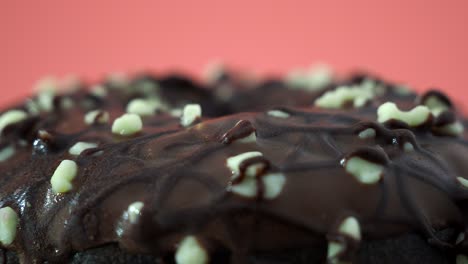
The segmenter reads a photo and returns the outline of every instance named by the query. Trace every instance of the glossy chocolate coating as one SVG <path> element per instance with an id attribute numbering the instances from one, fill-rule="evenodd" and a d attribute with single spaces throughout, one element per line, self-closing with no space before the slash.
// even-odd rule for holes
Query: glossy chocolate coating
<path id="1" fill-rule="evenodd" d="M 126 252 L 153 256 L 170 263 L 178 242 L 186 235 L 195 235 L 212 257 L 217 256 L 230 263 L 250 263 L 253 252 L 285 252 L 300 248 L 313 248 L 319 264 L 326 260 L 327 236 L 336 233 L 337 223 L 347 216 L 356 216 L 361 226 L 363 247 L 374 241 L 383 241 L 408 234 L 416 234 L 431 247 L 452 259 L 459 253 L 468 253 L 467 243 L 455 244 L 455 236 L 441 240 L 437 234 L 440 230 L 451 229 L 456 233 L 465 232 L 467 216 L 464 204 L 468 197 L 468 190 L 456 180 L 468 171 L 466 134 L 456 137 L 433 135 L 430 125 L 416 128 L 377 123 L 377 107 L 387 101 L 394 101 L 403 108 L 410 108 L 419 102 L 414 94 L 400 95 L 393 85 L 385 83 L 385 92 L 361 108 L 330 110 L 315 108 L 312 102 L 324 92 L 292 89 L 280 81 L 259 83 L 235 92 L 229 101 L 218 100 L 215 95 L 216 85 L 210 90 L 180 76 L 157 77 L 145 76 L 136 79 L 130 87 L 108 89 L 108 95 L 103 99 L 91 95 L 84 89 L 62 96 L 72 98 L 76 105 L 69 109 L 57 109 L 6 128 L 0 140 L 0 146 L 15 145 L 16 155 L 0 165 L 0 207 L 9 206 L 19 213 L 20 223 L 16 238 L 9 250 L 16 252 L 23 263 L 64 263 L 76 253 L 116 243 Z M 131 99 L 145 96 L 136 87 L 142 79 L 160 85 L 152 92 L 172 107 L 179 107 L 186 103 L 201 103 L 205 117 L 197 124 L 187 128 L 181 126 L 178 118 L 165 111 L 143 118 L 144 128 L 141 133 L 128 137 L 113 135 L 110 124 L 85 125 L 83 117 L 88 110 L 98 109 L 109 111 L 112 120 L 124 113 L 126 105 Z M 261 184 L 256 199 L 244 198 L 228 190 L 232 183 L 231 172 L 226 165 L 226 158 L 250 151 L 260 151 L 269 171 L 280 172 L 286 176 L 286 182 L 279 196 L 270 200 L 262 199 Z M 356 155 L 385 166 L 382 181 L 374 185 L 363 185 L 344 170 L 342 160 Z M 53 194 L 49 178 L 63 159 L 72 159 L 78 164 L 79 170 L 71 191 L 63 194 Z M 129 223 L 122 216 L 130 204 L 136 201 L 144 202 L 143 210 L 136 223 Z M 79 141 L 98 143 L 99 148 L 87 150 L 77 157 L 68 154 L 68 149 Z M 376 130 L 375 138 L 360 139 L 357 134 L 368 127 Z M 286 118 L 271 117 L 266 110 L 279 109 L 291 115 Z M 364 263 L 366 257 L 349 251 L 346 257 Z M 256 133 L 256 142 L 242 142 L 238 139 Z M 407 141 L 415 147 L 413 151 L 405 153 L 403 146 Z M 362 78 L 355 78 L 347 82 L 361 82 Z M 460 117 L 453 113 L 451 120 Z M 326 89 L 337 87 L 337 83 Z"/>

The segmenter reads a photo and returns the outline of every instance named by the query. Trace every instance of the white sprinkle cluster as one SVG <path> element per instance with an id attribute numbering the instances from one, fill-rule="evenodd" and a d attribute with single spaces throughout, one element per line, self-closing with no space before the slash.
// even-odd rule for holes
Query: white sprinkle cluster
<path id="1" fill-rule="evenodd" d="M 141 212 L 144 206 L 144 203 L 139 201 L 138 201 L 129 205 L 127 211 L 129 223 L 135 224 L 138 220 L 141 214 Z"/>
<path id="2" fill-rule="evenodd" d="M 84 122 L 88 125 L 99 124 L 104 124 L 108 122 L 109 120 L 109 113 L 105 111 L 99 110 L 94 110 L 87 113 L 86 114 L 84 118 Z"/>
<path id="3" fill-rule="evenodd" d="M 333 76 L 333 72 L 329 66 L 322 64 L 317 64 L 312 66 L 308 69 L 296 69 L 292 71 L 287 75 L 285 80 L 287 84 L 294 88 L 304 89 L 313 91 L 322 89 L 323 88 L 332 82 Z"/>
<path id="4" fill-rule="evenodd" d="M 78 142 L 72 146 L 69 150 L 69 154 L 77 156 L 81 154 L 84 151 L 88 149 L 96 148 L 98 145 L 94 143 L 86 142 Z"/>
<path id="5" fill-rule="evenodd" d="M 56 194 L 61 193 L 65 193 L 69 191 L 73 188 L 72 183 L 73 179 L 77 176 L 78 171 L 78 167 L 75 161 L 69 160 L 63 160 L 57 168 L 51 178 L 52 189 Z"/>
<path id="6" fill-rule="evenodd" d="M 360 157 L 354 156 L 345 161 L 344 165 L 346 171 L 356 178 L 360 183 L 367 184 L 374 184 L 380 181 L 384 170 L 383 166 L 366 160 Z"/>
<path id="7" fill-rule="evenodd" d="M 177 249 L 175 256 L 175 260 L 176 264 L 205 264 L 209 263 L 209 256 L 205 249 L 202 246 L 194 236 L 186 236 L 180 243 Z"/>
<path id="8" fill-rule="evenodd" d="M 19 218 L 17 213 L 10 207 L 4 207 L 0 209 L 0 243 L 5 246 L 7 246 L 11 244 L 14 240 L 16 236 L 17 228 L 19 222 Z"/>
<path id="9" fill-rule="evenodd" d="M 28 117 L 28 114 L 25 112 L 21 110 L 9 110 L 1 115 L 0 118 L 0 134 L 4 129 L 4 128 L 10 125 L 20 122 L 24 120 Z"/>
<path id="10" fill-rule="evenodd" d="M 315 105 L 319 107 L 324 108 L 336 109 L 343 108 L 346 103 L 352 102 L 353 107 L 358 108 L 363 106 L 376 95 L 375 87 L 364 82 L 362 85 L 345 86 L 341 86 L 335 89 L 336 90 L 329 91 L 324 94 L 315 101 Z"/>
<path id="11" fill-rule="evenodd" d="M 202 114 L 202 110 L 200 105 L 198 104 L 188 104 L 184 106 L 183 112 L 181 118 L 181 125 L 185 127 L 191 126 L 193 124 L 197 121 L 197 119 L 201 118 Z"/>
<path id="12" fill-rule="evenodd" d="M 377 111 L 378 118 L 378 122 L 383 123 L 393 119 L 398 120 L 404 122 L 410 126 L 415 127 L 424 124 L 428 119 L 431 115 L 431 112 L 428 107 L 420 105 L 414 108 L 409 111 L 402 111 L 397 107 L 395 103 L 391 102 L 386 102 L 379 107 Z"/>
<path id="13" fill-rule="evenodd" d="M 250 165 L 246 170 L 244 179 L 241 182 L 230 187 L 230 191 L 242 196 L 251 198 L 257 196 L 257 176 L 259 171 L 263 170 L 265 165 L 260 163 Z M 263 198 L 268 199 L 273 199 L 279 196 L 286 182 L 286 177 L 281 173 L 268 173 L 262 176 L 261 179 L 264 189 Z M 227 167 L 230 169 L 233 175 L 232 180 L 236 179 L 239 175 L 240 171 L 240 165 L 246 160 L 256 157 L 262 156 L 262 153 L 256 151 L 244 153 L 228 158 L 226 162 Z"/>
<path id="14" fill-rule="evenodd" d="M 112 133 L 124 136 L 128 136 L 133 135 L 142 131 L 143 127 L 143 123 L 141 118 L 139 115 L 135 114 L 125 114 L 115 120 L 112 126 Z"/>
<path id="15" fill-rule="evenodd" d="M 290 117 L 290 114 L 286 112 L 279 110 L 271 110 L 267 112 L 267 115 L 278 118 L 286 118 Z"/>
<path id="16" fill-rule="evenodd" d="M 129 113 L 133 114 L 137 114 L 141 116 L 147 116 L 156 114 L 156 110 L 163 108 L 162 107 L 162 103 L 155 99 L 133 99 L 133 100 L 129 102 L 126 108 L 126 112 Z"/>

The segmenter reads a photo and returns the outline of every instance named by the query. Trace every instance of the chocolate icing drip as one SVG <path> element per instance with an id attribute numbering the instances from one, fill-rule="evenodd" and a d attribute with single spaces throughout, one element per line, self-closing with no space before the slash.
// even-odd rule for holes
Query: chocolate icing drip
<path id="1" fill-rule="evenodd" d="M 435 118 L 434 122 L 434 126 L 438 127 L 453 123 L 454 122 L 458 121 L 457 120 L 456 114 L 452 111 L 445 111 L 443 112 Z"/>
<path id="2" fill-rule="evenodd" d="M 437 231 L 450 228 L 462 233 L 466 228 L 466 210 L 462 205 L 468 198 L 468 191 L 458 180 L 468 169 L 466 159 L 468 148 L 465 134 L 458 137 L 441 137 L 431 132 L 430 125 L 443 124 L 457 114 L 446 111 L 428 125 L 415 128 L 393 121 L 382 124 L 376 122 L 377 106 L 390 99 L 409 107 L 416 107 L 413 96 L 399 95 L 392 84 L 377 81 L 386 89 L 363 108 L 330 110 L 313 107 L 313 101 L 323 93 L 289 88 L 281 81 L 264 82 L 251 89 L 237 87 L 230 100 L 220 102 L 214 94 L 219 85 L 238 84 L 233 78 L 222 79 L 210 90 L 182 76 L 157 77 L 145 74 L 130 82 L 130 87 L 108 87 L 105 100 L 81 90 L 66 95 L 76 102 L 74 107 L 41 114 L 6 128 L 0 139 L 0 146 L 15 145 L 15 156 L 0 164 L 0 207 L 10 206 L 18 213 L 20 221 L 16 238 L 8 250 L 17 252 L 21 263 L 65 263 L 74 253 L 117 243 L 124 251 L 142 255 L 152 255 L 163 261 L 172 260 L 177 245 L 185 235 L 195 235 L 214 260 L 219 252 L 225 262 L 227 257 L 230 263 L 247 263 L 254 252 L 270 252 L 316 245 L 320 262 L 326 258 L 326 239 L 336 233 L 334 224 L 345 215 L 352 215 L 359 219 L 363 236 L 362 245 L 410 233 L 422 234 L 434 246 L 453 254 L 468 251 L 465 243 L 453 248 L 453 242 L 438 239 Z M 122 114 L 131 99 L 155 95 L 170 107 L 178 108 L 187 103 L 201 103 L 204 115 L 200 123 L 188 128 L 179 125 L 179 119 L 164 110 L 152 116 L 142 116 L 144 127 L 141 133 L 126 137 L 111 134 L 111 124 L 86 125 L 82 117 L 90 108 L 109 112 L 111 121 Z M 247 199 L 229 191 L 229 185 L 241 182 L 248 167 L 255 164 L 263 164 L 256 175 L 257 197 L 263 197 L 266 186 L 260 180 L 269 173 L 281 173 L 285 178 L 285 184 L 275 199 Z M 384 177 L 375 185 L 358 184 L 343 168 L 339 161 L 355 155 L 384 166 Z M 59 195 L 51 191 L 50 177 L 63 159 L 72 159 L 78 164 L 78 174 L 72 182 L 73 190 Z M 240 164 L 240 174 L 233 178 L 225 163 L 228 157 L 259 150 L 264 156 L 248 159 Z M 131 224 L 124 216 L 129 205 L 138 201 L 145 204 L 137 221 Z M 70 156 L 68 149 L 79 141 L 96 143 L 99 147 L 86 150 L 78 156 Z M 283 118 L 268 115 L 267 110 L 278 109 L 290 115 Z M 375 136 L 362 139 L 357 134 L 369 128 L 375 129 Z M 254 132 L 257 141 L 240 141 Z M 362 82 L 366 78 L 354 78 L 350 83 Z M 210 119 L 206 116 L 219 116 L 226 113 L 231 115 Z M 20 139 L 29 142 L 22 147 L 19 143 Z M 91 98 L 92 105 L 81 103 Z M 412 148 L 405 150 L 405 143 L 410 143 Z M 364 258 L 350 254 L 349 259 Z M 334 83 L 328 89 L 333 89 L 340 84 Z M 350 248 L 360 248 L 358 242 Z"/>
<path id="3" fill-rule="evenodd" d="M 436 89 L 431 89 L 422 95 L 420 99 L 419 99 L 422 104 L 425 104 L 427 100 L 428 99 L 433 96 L 435 97 L 443 103 L 450 109 L 452 109 L 454 106 L 452 102 L 448 96 L 442 92 Z"/>
<path id="4" fill-rule="evenodd" d="M 248 136 L 256 131 L 254 127 L 252 126 L 251 122 L 245 120 L 241 120 L 231 129 L 227 132 L 221 137 L 221 142 L 225 144 L 229 144 L 238 139 L 240 139 Z"/>

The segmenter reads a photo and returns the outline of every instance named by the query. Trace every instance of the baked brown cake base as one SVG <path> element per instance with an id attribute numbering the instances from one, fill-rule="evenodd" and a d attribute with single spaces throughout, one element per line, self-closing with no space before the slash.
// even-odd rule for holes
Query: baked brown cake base
<path id="1" fill-rule="evenodd" d="M 453 255 L 439 249 L 430 245 L 419 234 L 408 234 L 394 239 L 367 241 L 362 243 L 352 263 L 355 264 L 426 264 L 451 264 L 456 263 Z M 123 252 L 117 245 L 113 244 L 98 248 L 92 249 L 75 254 L 70 261 L 71 264 L 124 264 L 128 263 L 139 264 L 175 264 L 172 255 L 165 258 L 145 255 L 134 255 Z M 326 257 L 325 255 L 327 247 L 326 241 L 321 245 L 312 249 L 290 249 L 274 252 L 258 252 L 249 255 L 247 264 L 321 264 L 326 263 Z M 9 264 L 19 264 L 18 258 L 14 252 L 1 250 L 0 263 Z M 455 230 L 444 230 L 437 233 L 437 237 L 443 241 L 448 242 L 453 242 L 456 237 Z M 229 252 L 225 252 L 211 263 L 227 264 L 231 263 Z"/>

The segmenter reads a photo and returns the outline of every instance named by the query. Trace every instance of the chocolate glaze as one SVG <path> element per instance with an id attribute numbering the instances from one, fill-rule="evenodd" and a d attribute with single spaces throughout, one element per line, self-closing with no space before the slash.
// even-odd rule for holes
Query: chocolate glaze
<path id="1" fill-rule="evenodd" d="M 244 120 L 240 120 L 235 126 L 224 134 L 221 138 L 221 142 L 225 144 L 229 144 L 238 139 L 240 139 L 248 136 L 256 131 L 254 127 L 252 126 L 251 122 Z"/>
<path id="2" fill-rule="evenodd" d="M 213 258 L 217 256 L 231 263 L 248 263 L 252 252 L 280 251 L 311 247 L 319 250 L 319 264 L 325 261 L 327 239 L 343 239 L 336 236 L 336 223 L 347 216 L 356 216 L 361 226 L 363 239 L 348 247 L 346 258 L 354 259 L 353 252 L 373 241 L 417 233 L 436 250 L 443 250 L 452 260 L 457 253 L 468 253 L 467 242 L 456 246 L 453 237 L 442 241 L 437 233 L 448 228 L 460 232 L 466 231 L 468 215 L 464 204 L 468 198 L 468 190 L 456 180 L 468 171 L 466 134 L 459 137 L 439 137 L 431 132 L 430 126 L 414 128 L 393 123 L 378 124 L 376 114 L 378 105 L 390 99 L 403 107 L 415 107 L 414 95 L 399 95 L 392 84 L 381 82 L 387 90 L 363 108 L 340 110 L 319 109 L 312 106 L 314 101 L 323 91 L 292 90 L 280 81 L 258 83 L 258 88 L 244 89 L 235 93 L 228 102 L 220 102 L 213 95 L 217 87 L 210 90 L 181 76 L 155 77 L 150 75 L 136 78 L 129 87 L 109 87 L 106 99 L 102 100 L 81 89 L 68 95 L 75 103 L 74 107 L 41 114 L 6 128 L 0 140 L 0 146 L 15 144 L 16 154 L 6 162 L 0 162 L 0 207 L 10 206 L 19 214 L 20 222 L 16 240 L 7 250 L 17 253 L 21 263 L 65 263 L 76 253 L 115 242 L 128 253 L 152 255 L 170 263 L 177 244 L 185 235 L 195 235 Z M 126 104 L 133 98 L 145 96 L 134 86 L 143 81 L 159 84 L 153 92 L 172 107 L 179 107 L 186 103 L 200 103 L 208 116 L 230 115 L 210 119 L 204 118 L 200 123 L 188 128 L 181 127 L 178 118 L 164 112 L 143 118 L 144 130 L 131 138 L 113 135 L 110 124 L 85 125 L 83 115 L 92 108 L 108 111 L 112 120 L 124 113 Z M 228 191 L 233 178 L 225 163 L 227 158 L 249 151 L 261 151 L 264 157 L 245 161 L 240 171 L 250 164 L 260 162 L 267 164 L 265 170 L 283 173 L 287 180 L 279 196 L 272 200 L 246 199 Z M 356 155 L 385 166 L 384 177 L 377 185 L 362 185 L 343 169 L 341 159 Z M 78 164 L 79 172 L 73 183 L 73 190 L 63 194 L 53 194 L 49 179 L 58 165 L 63 159 L 73 159 Z M 129 223 L 123 216 L 129 205 L 136 201 L 144 202 L 143 212 L 136 223 Z M 87 150 L 77 157 L 70 156 L 68 149 L 79 141 L 98 143 L 98 148 Z M 368 127 L 377 130 L 374 138 L 360 139 L 357 134 Z M 266 110 L 279 109 L 290 114 L 287 119 L 267 115 Z M 238 140 L 252 133 L 256 134 L 257 142 L 245 142 Z M 405 152 L 402 147 L 406 141 L 415 146 L 413 151 Z M 349 82 L 360 82 L 362 78 L 354 78 Z M 91 97 L 92 104 L 82 103 Z M 258 189 L 258 197 L 262 197 L 263 190 Z M 16 144 L 26 140 L 26 145 Z M 222 83 L 231 81 L 227 77 Z"/>

